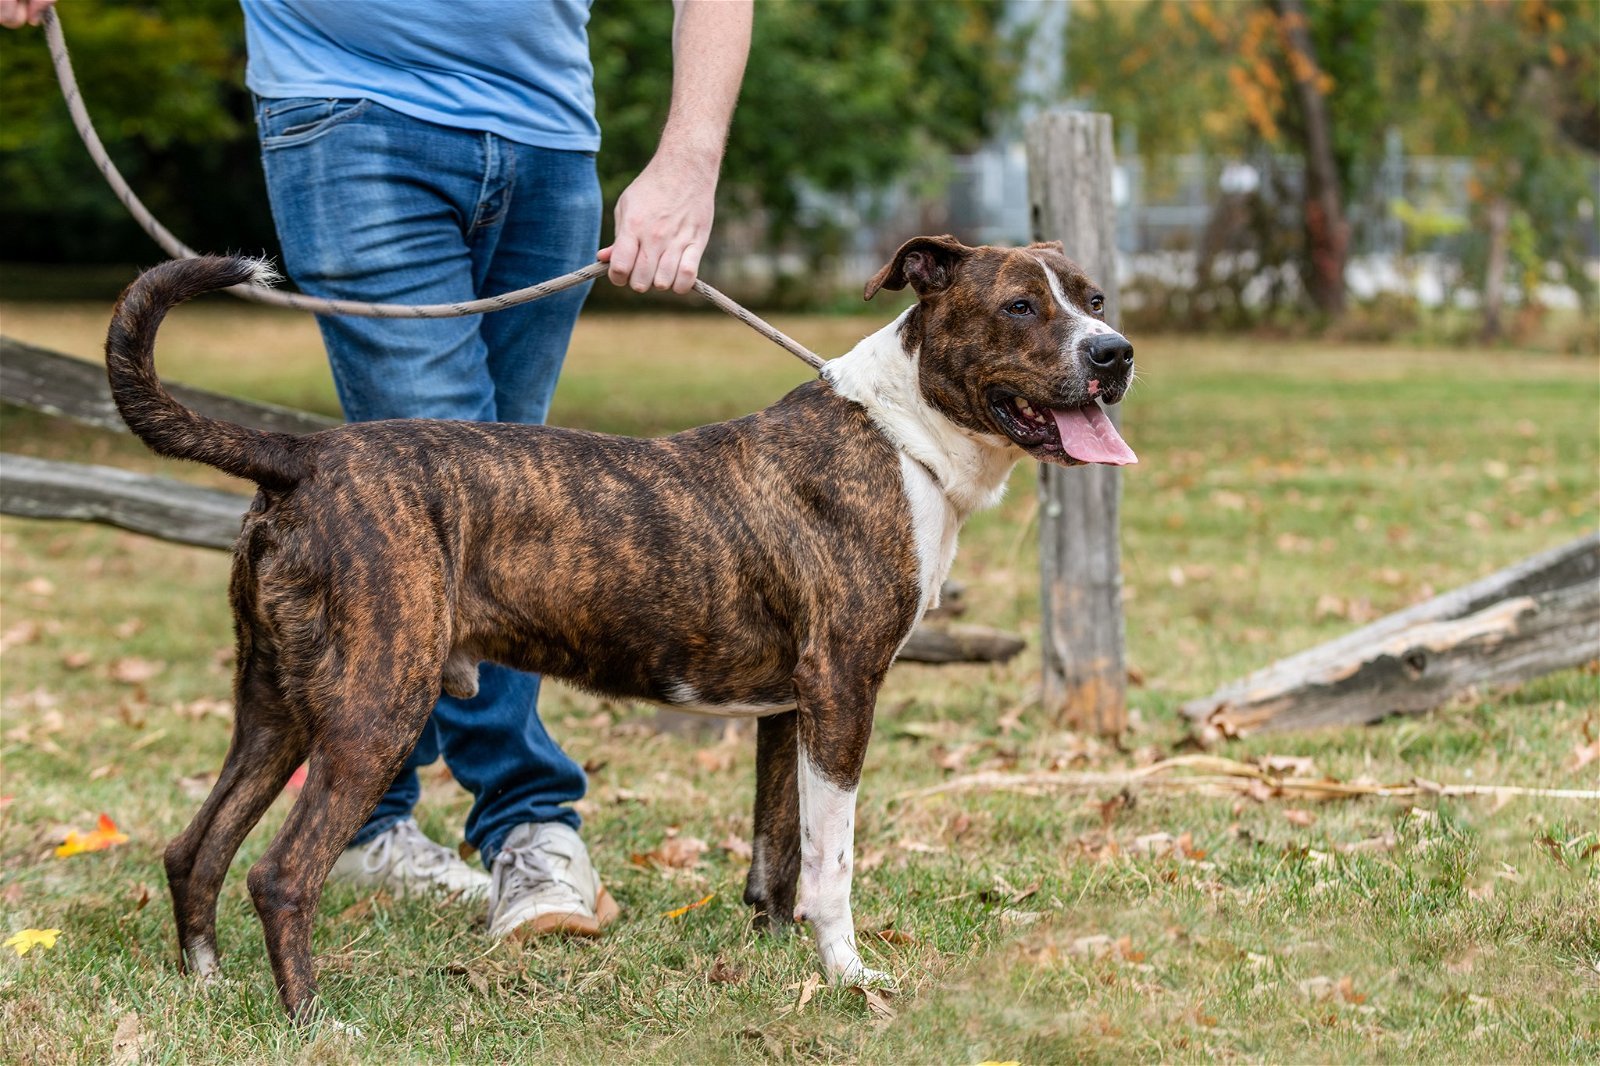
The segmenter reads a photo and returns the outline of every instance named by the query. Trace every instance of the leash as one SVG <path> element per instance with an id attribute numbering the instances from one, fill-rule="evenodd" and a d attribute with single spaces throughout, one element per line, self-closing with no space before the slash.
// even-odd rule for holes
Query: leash
<path id="1" fill-rule="evenodd" d="M 390 304 L 320 298 L 243 283 L 226 290 L 238 297 L 257 303 L 317 313 L 380 318 L 431 318 L 456 317 L 491 312 L 534 301 L 597 278 L 610 268 L 599 262 L 537 284 L 500 295 L 462 303 L 419 305 Z M 53 67 L 73 123 L 90 156 L 115 195 L 147 234 L 172 258 L 196 258 L 200 255 L 165 228 L 138 198 L 108 156 L 81 97 L 56 8 L 44 11 L 42 22 Z M 825 360 L 704 281 L 696 279 L 693 291 L 820 372 Z"/>

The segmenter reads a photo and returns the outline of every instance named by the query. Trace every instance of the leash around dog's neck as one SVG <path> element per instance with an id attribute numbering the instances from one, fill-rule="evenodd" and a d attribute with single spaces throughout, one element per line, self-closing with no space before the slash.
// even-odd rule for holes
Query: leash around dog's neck
<path id="1" fill-rule="evenodd" d="M 422 305 L 386 304 L 319 298 L 252 285 L 237 285 L 227 290 L 240 298 L 259 303 L 324 314 L 386 318 L 445 318 L 492 312 L 543 298 L 599 277 L 610 268 L 598 262 L 561 276 L 507 294 L 461 303 Z M 172 258 L 196 258 L 200 254 L 180 241 L 153 216 L 132 190 L 109 157 L 81 98 L 56 8 L 44 11 L 42 22 L 53 66 L 73 123 L 88 152 L 115 195 L 147 234 Z M 824 359 L 702 280 L 695 281 L 694 290 L 717 307 L 741 321 L 820 372 Z"/>

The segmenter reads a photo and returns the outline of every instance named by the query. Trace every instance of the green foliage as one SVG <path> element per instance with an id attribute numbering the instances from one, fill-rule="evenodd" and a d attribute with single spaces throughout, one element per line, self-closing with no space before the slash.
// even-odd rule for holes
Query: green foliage
<path id="1" fill-rule="evenodd" d="M 796 236 L 818 251 L 836 237 L 826 222 L 804 217 L 806 190 L 857 197 L 928 169 L 947 152 L 975 147 L 1011 104 L 1012 42 L 999 28 L 1000 7 L 972 0 L 916 5 L 884 0 L 787 0 L 760 5 L 748 71 L 719 189 L 724 217 L 743 214 L 763 222 L 774 239 Z M 143 199 L 183 240 L 212 250 L 272 244 L 244 70 L 244 29 L 236 0 L 194 0 L 176 6 L 145 0 L 80 0 L 65 11 L 63 22 L 87 104 L 113 157 Z M 129 222 L 88 161 L 61 102 L 40 32 L 26 29 L 1 36 L 0 97 L 7 101 L 0 136 L 0 176 L 9 192 L 0 209 L 0 224 L 12 235 L 8 258 L 41 261 L 152 258 L 152 245 Z M 589 28 L 604 145 L 599 160 L 607 202 L 611 204 L 653 153 L 671 99 L 673 6 L 665 0 L 599 0 Z"/>
<path id="2" fill-rule="evenodd" d="M 787 0 L 758 7 L 748 70 L 728 146 L 720 192 L 721 208 L 743 216 L 761 210 L 774 240 L 800 235 L 815 247 L 828 243 L 828 223 L 805 217 L 803 197 L 806 190 L 843 195 L 868 194 L 927 165 L 927 156 L 974 148 L 1011 103 L 1013 73 L 1012 42 L 998 29 L 999 6 L 971 1 L 917 5 L 881 0 L 841 3 L 818 0 Z M 604 146 L 600 158 L 607 201 L 612 202 L 650 157 L 668 110 L 671 83 L 670 6 L 657 0 L 620 0 L 597 6 L 590 28 Z"/>
<path id="3" fill-rule="evenodd" d="M 1413 136 L 1436 152 L 1469 155 L 1477 161 L 1474 200 L 1482 208 L 1503 197 L 1513 205 L 1512 256 L 1524 285 L 1542 280 L 1544 262 L 1555 264 L 1565 280 L 1590 302 L 1595 295 L 1576 248 L 1579 203 L 1593 200 L 1588 167 L 1600 143 L 1586 140 L 1600 110 L 1600 6 L 1589 0 L 1529 0 L 1521 4 L 1429 5 L 1427 29 L 1418 50 L 1433 79 L 1431 92 L 1409 124 Z M 1483 240 L 1468 243 L 1469 271 L 1482 271 L 1486 252 Z"/>
<path id="4" fill-rule="evenodd" d="M 65 8 L 62 18 L 83 97 L 112 158 L 147 205 L 183 239 L 212 248 L 253 247 L 270 243 L 272 230 L 255 155 L 249 97 L 243 86 L 244 48 L 242 17 L 234 0 L 190 0 L 178 6 L 137 0 L 81 0 Z M 70 123 L 40 30 L 3 31 L 0 96 L 6 104 L 0 130 L 0 181 L 9 192 L 0 206 L 0 224 L 9 233 L 8 258 L 38 261 L 154 258 L 160 254 L 131 221 L 99 177 Z"/>

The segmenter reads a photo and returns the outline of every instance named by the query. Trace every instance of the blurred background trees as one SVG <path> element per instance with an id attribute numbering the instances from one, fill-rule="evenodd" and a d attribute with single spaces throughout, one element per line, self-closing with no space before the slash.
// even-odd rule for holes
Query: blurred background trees
<path id="1" fill-rule="evenodd" d="M 1236 304 L 1242 284 L 1289 260 L 1306 296 L 1320 313 L 1335 318 L 1343 310 L 1350 233 L 1345 206 L 1369 197 L 1383 173 L 1386 140 L 1396 136 L 1411 154 L 1464 157 L 1472 162 L 1471 214 L 1462 248 L 1463 270 L 1477 280 L 1487 335 L 1500 333 L 1508 271 L 1526 293 L 1548 279 L 1570 286 L 1591 306 L 1595 286 L 1581 259 L 1594 253 L 1595 157 L 1600 150 L 1600 6 L 1592 0 L 1482 0 L 1439 4 L 1424 0 L 1153 0 L 1131 3 L 1098 1 L 1076 4 L 1068 44 L 1068 82 L 1080 99 L 1138 131 L 1137 150 L 1146 159 L 1193 151 L 1257 161 L 1261 185 L 1220 201 L 1200 254 L 1198 291 L 1215 284 L 1212 306 Z M 1279 204 L 1288 198 L 1299 204 L 1302 240 L 1285 244 Z M 1286 154 L 1300 159 L 1294 188 L 1285 188 L 1276 162 Z M 1384 204 L 1402 219 L 1418 218 L 1415 204 Z"/>
<path id="2" fill-rule="evenodd" d="M 1009 105 L 1014 77 L 1010 38 L 996 24 L 1002 7 L 976 0 L 920 5 L 887 0 L 791 0 L 763 5 L 720 189 L 722 216 L 755 220 L 770 243 L 797 240 L 824 250 L 837 239 L 827 217 L 804 211 L 804 194 L 869 194 L 947 154 L 977 147 Z M 115 161 L 156 215 L 192 246 L 209 249 L 275 246 L 259 165 L 249 93 L 244 89 L 244 33 L 237 0 L 78 0 L 65 6 L 63 22 L 85 100 Z M 6 259 L 36 262 L 147 260 L 156 254 L 97 176 L 70 124 L 39 31 L 1 36 L 0 96 L 5 102 L 0 121 L 0 225 L 8 234 Z M 672 5 L 662 0 L 600 0 L 590 19 L 591 46 L 604 144 L 599 159 L 608 206 L 647 162 L 659 136 L 670 98 Z"/>
<path id="3" fill-rule="evenodd" d="M 1031 236 L 1016 140 L 1026 116 L 1044 105 L 1109 110 L 1117 123 L 1129 313 L 1156 312 L 1165 325 L 1334 324 L 1349 304 L 1418 300 L 1473 310 L 1485 336 L 1497 336 L 1556 289 L 1594 309 L 1600 168 L 1600 0 L 1075 0 L 767 0 L 759 6 L 752 57 L 720 187 L 717 276 L 756 297 L 823 300 L 910 232 L 949 229 L 966 238 L 1019 241 Z M 245 42 L 236 0 L 74 0 L 64 18 L 85 98 L 115 159 L 160 218 L 195 247 L 276 251 L 243 79 Z M 69 125 L 38 31 L 0 33 L 0 219 L 8 263 L 148 262 L 160 255 L 103 187 Z M 664 0 L 597 0 L 590 25 L 604 143 L 599 162 L 609 202 L 647 160 L 669 104 L 671 5 Z"/>

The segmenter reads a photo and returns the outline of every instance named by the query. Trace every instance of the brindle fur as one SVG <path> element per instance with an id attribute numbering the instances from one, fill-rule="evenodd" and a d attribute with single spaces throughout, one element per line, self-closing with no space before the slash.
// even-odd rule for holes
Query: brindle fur
<path id="1" fill-rule="evenodd" d="M 866 751 L 878 688 L 924 602 L 898 450 L 860 407 L 819 382 L 804 384 L 759 414 L 654 440 L 627 439 L 568 429 L 434 421 L 393 421 L 350 425 L 299 438 L 255 431 L 195 414 L 168 396 L 153 369 L 154 335 L 167 309 L 194 295 L 249 280 L 261 267 L 245 259 L 204 258 L 163 264 L 139 277 L 118 302 L 106 347 L 111 389 L 125 421 L 157 453 L 204 462 L 260 485 L 237 541 L 230 589 L 237 639 L 235 736 L 213 793 L 164 854 L 184 964 L 208 974 L 216 965 L 216 902 L 230 859 L 298 763 L 309 756 L 309 777 L 283 827 L 248 876 L 281 999 L 292 1016 L 304 1017 L 315 997 L 310 928 L 326 874 L 402 766 L 441 691 L 471 693 L 480 659 L 547 674 L 609 696 L 654 700 L 767 706 L 757 737 L 756 853 L 745 896 L 763 925 L 792 921 L 800 856 L 796 751 L 839 787 L 854 790 Z M 1036 258 L 1046 255 L 1065 285 L 1090 285 L 1054 244 L 1019 252 L 966 248 L 945 237 L 909 242 L 866 290 L 912 284 L 923 299 L 903 324 L 909 352 L 921 348 L 921 393 L 956 424 L 984 434 L 982 390 L 999 381 L 1035 396 L 1072 399 L 1083 385 L 1058 378 L 1061 329 L 1049 329 L 1053 303 Z M 1014 288 L 1034 297 L 1042 312 L 1029 331 L 968 304 Z M 958 271 L 980 283 L 951 285 Z"/>

